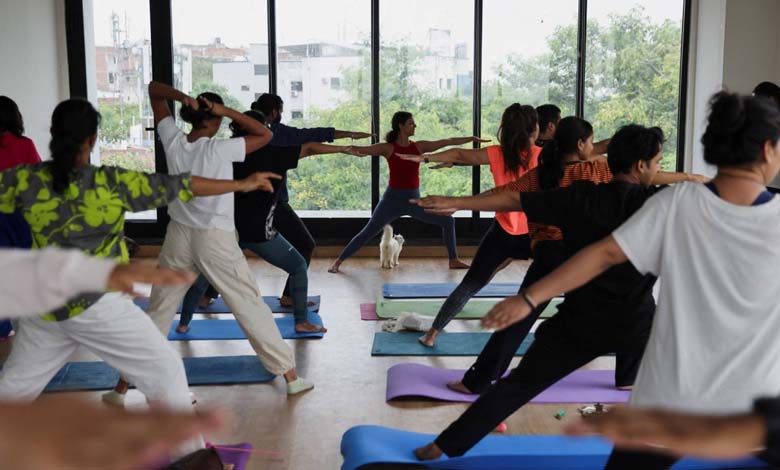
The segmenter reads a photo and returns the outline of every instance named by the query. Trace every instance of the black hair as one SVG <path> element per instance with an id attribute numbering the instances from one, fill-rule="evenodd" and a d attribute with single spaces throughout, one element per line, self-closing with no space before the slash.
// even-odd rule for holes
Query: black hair
<path id="1" fill-rule="evenodd" d="M 8 132 L 18 137 L 22 137 L 24 130 L 23 118 L 16 103 L 10 98 L 6 96 L 0 96 L 0 133 Z"/>
<path id="2" fill-rule="evenodd" d="M 609 168 L 613 175 L 630 173 L 635 163 L 641 160 L 648 162 L 654 158 L 662 149 L 664 141 L 663 131 L 658 127 L 647 127 L 635 124 L 629 124 L 620 128 L 611 139 L 607 149 L 608 161 Z"/>
<path id="3" fill-rule="evenodd" d="M 550 123 L 558 123 L 561 119 L 561 111 L 559 107 L 553 104 L 545 104 L 537 107 L 536 111 L 538 115 L 538 120 L 540 132 L 545 132 Z"/>
<path id="4" fill-rule="evenodd" d="M 262 93 L 251 105 L 251 110 L 259 111 L 267 116 L 271 115 L 274 110 L 279 114 L 283 106 L 283 100 L 279 95 L 270 93 Z"/>
<path id="5" fill-rule="evenodd" d="M 393 116 L 391 122 L 391 128 L 392 130 L 387 133 L 385 137 L 385 141 L 389 143 L 394 143 L 398 137 L 400 132 L 400 127 L 406 123 L 413 116 L 410 112 L 402 111 L 397 111 Z"/>
<path id="6" fill-rule="evenodd" d="M 574 116 L 570 116 L 560 120 L 554 138 L 544 146 L 539 158 L 539 176 L 541 189 L 545 190 L 558 188 L 560 181 L 563 176 L 566 162 L 565 156 L 578 151 L 578 142 L 587 140 L 593 133 L 593 128 L 588 121 Z"/>
<path id="7" fill-rule="evenodd" d="M 762 96 L 770 98 L 774 101 L 776 105 L 780 108 L 780 86 L 771 82 L 765 81 L 758 84 L 753 90 L 753 94 L 757 96 Z"/>
<path id="8" fill-rule="evenodd" d="M 232 132 L 232 138 L 243 137 L 248 135 L 247 131 L 236 122 L 232 121 L 229 126 L 229 127 Z M 262 124 L 266 124 L 266 116 L 262 112 L 255 110 L 250 110 L 243 113 L 243 114 L 253 118 L 262 123 Z"/>
<path id="9" fill-rule="evenodd" d="M 101 118 L 100 113 L 87 100 L 75 98 L 64 101 L 57 105 L 53 112 L 50 130 L 51 138 L 49 146 L 52 159 L 51 170 L 53 178 L 53 187 L 56 192 L 62 194 L 70 183 L 70 175 L 76 166 L 76 159 L 85 141 L 97 133 Z"/>
<path id="10" fill-rule="evenodd" d="M 182 106 L 179 113 L 182 120 L 191 124 L 193 130 L 197 130 L 205 128 L 204 121 L 215 118 L 215 116 L 208 110 L 208 106 L 203 99 L 222 105 L 224 104 L 223 99 L 218 94 L 211 92 L 205 92 L 200 94 L 196 98 L 199 104 L 199 108 L 197 110 L 189 106 L 185 105 Z"/>
<path id="11" fill-rule="evenodd" d="M 538 120 L 536 111 L 532 106 L 515 103 L 505 109 L 502 115 L 501 122 L 498 132 L 498 137 L 503 155 L 504 165 L 507 173 L 516 173 L 519 168 L 528 169 L 529 157 L 527 153 L 531 145 L 530 138 L 536 128 Z M 527 158 L 522 158 L 525 153 Z"/>
<path id="12" fill-rule="evenodd" d="M 704 149 L 704 158 L 707 163 L 719 166 L 730 166 L 748 164 L 758 161 L 761 156 L 763 146 L 768 140 L 774 146 L 780 138 L 780 111 L 769 98 L 761 96 L 743 96 L 726 92 L 719 92 L 710 99 L 708 121 L 706 129 L 701 139 Z"/>

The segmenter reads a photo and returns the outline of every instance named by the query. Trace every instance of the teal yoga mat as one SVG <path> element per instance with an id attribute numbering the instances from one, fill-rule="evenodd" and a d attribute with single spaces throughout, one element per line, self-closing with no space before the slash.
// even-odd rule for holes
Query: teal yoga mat
<path id="1" fill-rule="evenodd" d="M 194 320 L 190 322 L 190 330 L 186 333 L 176 333 L 176 327 L 179 322 L 174 322 L 169 330 L 168 339 L 175 341 L 218 340 L 241 340 L 247 338 L 235 319 L 218 320 L 214 319 L 207 320 Z M 294 317 L 288 316 L 274 319 L 284 339 L 322 338 L 325 333 L 299 333 L 294 330 Z M 313 312 L 308 312 L 308 319 L 312 324 L 323 326 L 322 320 L 319 315 Z"/>
<path id="2" fill-rule="evenodd" d="M 376 332 L 372 349 L 372 356 L 476 356 L 480 354 L 491 334 L 486 332 L 462 333 L 451 333 L 443 332 L 437 338 L 435 347 L 429 348 L 419 343 L 418 338 L 424 333 L 418 332 Z M 521 355 L 525 353 L 532 342 L 534 337 L 533 333 L 529 333 L 519 348 L 516 354 Z"/>
<path id="3" fill-rule="evenodd" d="M 388 283 L 383 285 L 383 296 L 387 298 L 447 298 L 457 285 L 456 283 Z M 503 283 L 491 283 L 486 286 L 477 293 L 474 297 L 506 297 L 516 295 L 520 286 L 519 284 Z"/>
<path id="4" fill-rule="evenodd" d="M 376 314 L 380 319 L 395 318 L 399 317 L 402 312 L 413 312 L 419 315 L 435 317 L 438 313 L 445 301 L 436 299 L 395 300 L 389 299 L 378 299 L 376 303 Z M 456 315 L 455 319 L 482 319 L 500 300 L 484 300 L 472 299 L 466 305 L 462 311 Z M 561 298 L 554 298 L 542 313 L 540 318 L 544 319 L 552 317 L 557 311 L 558 305 L 564 300 Z"/>

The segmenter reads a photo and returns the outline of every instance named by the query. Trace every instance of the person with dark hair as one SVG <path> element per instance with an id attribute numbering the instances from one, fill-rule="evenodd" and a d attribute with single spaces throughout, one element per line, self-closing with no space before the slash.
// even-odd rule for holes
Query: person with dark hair
<path id="1" fill-rule="evenodd" d="M 295 330 L 299 332 L 323 332 L 328 331 L 323 327 L 308 322 L 307 294 L 308 290 L 307 262 L 302 256 L 275 227 L 275 214 L 278 203 L 279 189 L 283 181 L 273 181 L 274 192 L 270 193 L 258 191 L 235 195 L 235 217 L 240 246 L 253 252 L 271 264 L 286 271 L 289 275 L 294 311 Z M 302 145 L 281 147 L 268 145 L 248 154 L 245 161 L 233 164 L 234 177 L 239 178 L 257 171 L 268 171 L 278 174 L 283 174 L 289 170 L 296 168 L 300 159 L 317 155 L 336 153 L 356 154 L 349 146 L 336 146 L 312 142 Z M 188 330 L 195 306 L 184 301 L 177 332 L 184 333 Z M 202 274 L 192 288 L 194 298 L 201 298 L 209 282 Z M 234 138 L 246 136 L 248 132 L 234 122 L 231 126 Z M 257 111 L 248 111 L 244 114 L 264 124 L 266 119 L 264 115 Z"/>
<path id="2" fill-rule="evenodd" d="M 275 94 L 263 93 L 251 106 L 252 110 L 260 111 L 266 116 L 269 127 L 274 135 L 270 144 L 276 146 L 298 146 L 314 142 L 318 143 L 331 142 L 336 139 L 349 138 L 353 140 L 371 137 L 370 133 L 340 130 L 330 127 L 306 128 L 297 128 L 280 123 L 284 104 L 281 97 Z M 287 239 L 305 259 L 308 267 L 310 262 L 316 243 L 306 226 L 289 204 L 286 173 L 279 191 L 274 222 L 279 233 Z M 293 306 L 291 291 L 291 279 L 289 276 L 279 302 L 284 306 Z"/>
<path id="3" fill-rule="evenodd" d="M 639 363 L 649 334 L 655 307 L 652 291 L 655 277 L 642 275 L 625 262 L 576 291 L 568 292 L 556 315 L 542 323 L 537 330 L 534 341 L 517 368 L 487 388 L 467 411 L 438 436 L 435 442 L 415 450 L 420 460 L 438 459 L 443 452 L 450 456 L 461 456 L 513 412 L 565 376 L 599 356 L 612 352 L 627 355 Z M 663 135 L 655 130 L 636 125 L 622 127 L 612 138 L 608 154 L 611 169 L 621 169 L 608 184 L 596 184 L 590 181 L 576 181 L 566 188 L 534 193 L 497 192 L 485 197 L 458 198 L 432 196 L 415 202 L 433 213 L 450 213 L 457 209 L 508 211 L 523 210 L 530 221 L 551 224 L 561 229 L 566 251 L 570 255 L 612 231 L 635 212 L 658 188 L 651 185 L 658 171 L 662 155 Z M 505 299 L 492 309 L 488 318 L 523 305 L 533 310 L 538 309 L 538 302 L 552 297 L 532 297 L 523 289 L 519 295 Z M 482 323 L 492 327 L 489 319 Z M 623 163 L 633 161 L 627 168 Z"/>
<path id="4" fill-rule="evenodd" d="M 780 109 L 780 86 L 771 82 L 765 81 L 760 83 L 754 88 L 753 92 L 753 96 L 761 96 L 766 97 L 772 99 L 776 106 Z"/>
<path id="5" fill-rule="evenodd" d="M 504 110 L 498 132 L 499 144 L 477 149 L 455 148 L 432 154 L 412 155 L 398 154 L 402 159 L 419 163 L 424 162 L 461 165 L 490 165 L 496 187 L 513 181 L 536 167 L 541 148 L 534 145 L 539 130 L 536 111 L 533 107 L 514 103 Z M 433 347 L 438 334 L 463 308 L 470 298 L 486 285 L 495 274 L 509 264 L 512 259 L 527 259 L 532 255 L 526 218 L 521 212 L 497 213 L 491 226 L 483 237 L 468 271 L 462 280 L 445 301 L 426 335 L 419 339 L 424 346 Z"/>
<path id="6" fill-rule="evenodd" d="M 544 104 L 537 107 L 536 111 L 538 115 L 539 125 L 539 134 L 535 142 L 538 147 L 542 147 L 553 139 L 555 135 L 557 126 L 561 119 L 561 111 L 559 107 L 553 104 Z"/>
<path id="7" fill-rule="evenodd" d="M 20 165 L 41 163 L 41 159 L 32 140 L 24 136 L 24 125 L 22 116 L 16 103 L 8 97 L 0 95 L 0 172 Z M 30 228 L 19 210 L 11 214 L 0 213 L 0 248 L 30 248 L 32 244 Z M 0 341 L 5 341 L 14 331 L 11 322 L 7 320 L 0 320 Z"/>
<path id="8" fill-rule="evenodd" d="M 419 163 L 402 159 L 398 154 L 417 155 L 435 151 L 445 146 L 460 145 L 472 142 L 489 142 L 477 137 L 460 137 L 431 141 L 413 141 L 409 138 L 415 135 L 416 123 L 411 113 L 400 110 L 392 115 L 391 130 L 385 136 L 385 143 L 380 143 L 369 146 L 352 146 L 359 152 L 366 155 L 381 155 L 386 159 L 389 169 L 389 180 L 387 188 L 365 227 L 351 240 L 331 266 L 328 271 L 337 274 L 342 263 L 359 249 L 383 230 L 384 226 L 405 215 L 424 222 L 440 226 L 447 249 L 450 269 L 467 269 L 469 266 L 458 259 L 454 219 L 450 216 L 439 216 L 426 213 L 421 209 L 409 203 L 410 199 L 419 197 Z"/>
<path id="9" fill-rule="evenodd" d="M 780 172 L 780 110 L 765 98 L 744 96 L 721 92 L 712 96 L 706 130 L 702 137 L 705 161 L 719 168 L 714 179 L 706 185 L 683 184 L 661 192 L 618 229 L 583 250 L 550 276 L 529 287 L 524 294 L 530 303 L 540 302 L 561 291 L 584 291 L 583 284 L 596 282 L 623 266 L 631 266 L 641 274 L 662 276 L 657 313 L 630 403 L 635 406 L 687 413 L 707 414 L 749 413 L 755 397 L 776 396 L 780 386 L 780 348 L 775 333 L 780 327 L 779 285 L 775 275 L 780 259 L 780 247 L 772 238 L 780 229 L 780 200 L 764 187 Z M 665 470 L 677 460 L 676 456 L 616 449 L 610 459 L 608 469 L 640 468 Z M 502 328 L 524 317 L 529 310 L 521 299 L 496 308 L 485 320 L 486 326 Z"/>
<path id="10" fill-rule="evenodd" d="M 178 199 L 189 200 L 196 196 L 207 196 L 272 187 L 267 176 L 258 174 L 241 181 L 219 181 L 182 174 L 175 176 L 150 174 L 111 167 L 90 165 L 89 157 L 97 139 L 100 115 L 87 100 L 71 99 L 58 104 L 52 115 L 50 149 L 53 160 L 33 165 L 18 166 L 0 173 L 0 212 L 8 213 L 21 209 L 31 228 L 34 249 L 50 246 L 79 249 L 90 255 L 127 262 L 128 257 L 123 238 L 125 212 L 155 209 Z M 62 307 L 38 317 L 20 319 L 20 329 L 11 352 L 0 373 L 0 400 L 29 401 L 35 399 L 81 344 L 131 380 L 148 399 L 174 410 L 192 412 L 183 362 L 150 319 L 129 298 L 119 293 L 85 293 L 73 297 Z M 197 439 L 181 449 L 183 454 L 203 447 L 203 439 Z"/>

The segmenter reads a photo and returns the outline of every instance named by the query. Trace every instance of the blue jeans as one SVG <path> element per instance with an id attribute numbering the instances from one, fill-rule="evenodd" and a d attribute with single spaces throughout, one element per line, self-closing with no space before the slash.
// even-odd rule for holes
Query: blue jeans
<path id="1" fill-rule="evenodd" d="M 293 304 L 295 324 L 307 322 L 308 308 L 307 309 L 308 287 L 307 262 L 304 258 L 281 234 L 277 234 L 272 240 L 260 243 L 242 242 L 239 246 L 250 250 L 274 266 L 286 271 L 289 275 L 290 289 Z M 201 274 L 189 290 L 184 298 L 179 325 L 188 325 L 199 302 L 209 285 L 208 279 Z"/>
<path id="2" fill-rule="evenodd" d="M 419 189 L 403 190 L 388 187 L 367 224 L 348 244 L 339 256 L 339 260 L 345 260 L 354 254 L 359 249 L 383 230 L 384 226 L 405 215 L 423 222 L 440 226 L 450 259 L 457 258 L 455 226 L 453 217 L 436 215 L 425 212 L 421 207 L 411 204 L 408 200 L 419 198 L 420 194 Z"/>

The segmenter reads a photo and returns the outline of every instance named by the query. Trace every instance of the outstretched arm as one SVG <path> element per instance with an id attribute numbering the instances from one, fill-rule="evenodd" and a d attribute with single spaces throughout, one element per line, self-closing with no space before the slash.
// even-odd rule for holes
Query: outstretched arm
<path id="1" fill-rule="evenodd" d="M 665 185 L 673 184 L 686 181 L 700 182 L 703 183 L 708 182 L 711 178 L 697 174 L 679 173 L 673 172 L 659 171 L 652 180 L 652 184 L 660 186 Z"/>
<path id="2" fill-rule="evenodd" d="M 428 163 L 430 162 L 470 166 L 489 164 L 489 158 L 486 148 L 472 149 L 453 148 L 437 153 L 428 153 L 420 155 L 398 154 L 399 157 L 405 160 Z M 438 165 L 433 168 L 441 168 L 446 166 Z"/>
<path id="3" fill-rule="evenodd" d="M 339 153 L 351 155 L 360 157 L 367 156 L 367 154 L 361 153 L 351 146 L 341 146 L 318 143 L 312 142 L 313 143 L 308 143 L 301 146 L 301 150 L 299 158 L 305 158 L 310 156 Z"/>
<path id="4" fill-rule="evenodd" d="M 353 131 L 335 130 L 334 133 L 334 139 L 350 138 L 351 139 L 362 139 L 372 137 L 372 134 L 364 132 Z"/>
<path id="5" fill-rule="evenodd" d="M 419 141 L 415 143 L 420 152 L 424 153 L 433 152 L 443 147 L 455 145 L 461 145 L 472 142 L 480 142 L 478 143 L 490 142 L 490 139 L 483 139 L 473 136 L 468 137 L 458 137 L 433 141 Z"/>
<path id="6" fill-rule="evenodd" d="M 194 196 L 199 197 L 210 196 L 236 192 L 248 192 L 256 190 L 260 190 L 268 192 L 273 192 L 272 179 L 282 179 L 280 175 L 268 172 L 257 172 L 244 179 L 238 180 L 224 180 L 205 178 L 196 176 L 192 176 L 192 180 L 191 189 Z"/>
<path id="7" fill-rule="evenodd" d="M 388 158 L 392 155 L 393 151 L 393 145 L 389 143 L 378 143 L 373 145 L 365 146 L 351 146 L 354 151 L 361 155 L 380 155 Z"/>
<path id="8" fill-rule="evenodd" d="M 611 139 L 604 139 L 604 140 L 597 142 L 593 144 L 593 149 L 592 154 L 595 155 L 604 155 L 607 153 L 607 149 Z"/>
<path id="9" fill-rule="evenodd" d="M 516 192 L 508 191 L 485 193 L 474 196 L 459 197 L 449 196 L 430 196 L 418 199 L 412 199 L 410 202 L 424 208 L 426 212 L 442 215 L 450 215 L 458 210 L 489 211 L 507 212 L 510 211 L 523 211 L 520 198 Z"/>
<path id="10" fill-rule="evenodd" d="M 503 329 L 525 318 L 532 310 L 532 302 L 535 306 L 551 299 L 562 292 L 569 292 L 585 284 L 611 267 L 629 260 L 612 235 L 583 249 L 554 271 L 529 287 L 525 291 L 526 298 L 521 295 L 508 298 L 496 305 L 481 322 L 487 328 Z"/>

